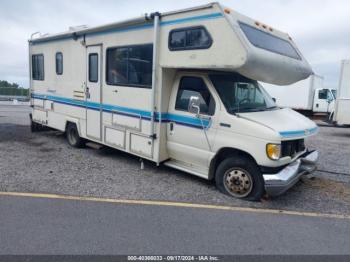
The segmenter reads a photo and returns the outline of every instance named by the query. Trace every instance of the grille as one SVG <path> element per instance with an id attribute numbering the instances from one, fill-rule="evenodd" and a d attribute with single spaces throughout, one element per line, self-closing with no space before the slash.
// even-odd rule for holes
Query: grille
<path id="1" fill-rule="evenodd" d="M 282 141 L 282 157 L 290 156 L 291 157 L 295 156 L 296 154 L 301 152 L 305 150 L 305 146 L 304 139 L 298 139 L 300 140 Z"/>

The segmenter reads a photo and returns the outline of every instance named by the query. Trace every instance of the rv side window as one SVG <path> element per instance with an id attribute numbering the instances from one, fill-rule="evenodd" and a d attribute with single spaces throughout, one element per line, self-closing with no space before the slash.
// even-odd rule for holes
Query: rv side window
<path id="1" fill-rule="evenodd" d="M 263 49 L 282 55 L 292 58 L 296 59 L 301 60 L 301 58 L 296 50 L 291 43 L 283 39 L 253 27 L 245 23 L 239 22 L 241 28 L 245 35 L 252 44 L 257 47 Z"/>
<path id="2" fill-rule="evenodd" d="M 41 53 L 40 55 L 32 55 L 32 79 L 35 80 L 44 80 L 44 57 Z"/>
<path id="3" fill-rule="evenodd" d="M 91 53 L 93 54 L 89 54 L 89 82 L 98 82 L 98 54 L 96 53 Z"/>
<path id="4" fill-rule="evenodd" d="M 176 102 L 175 107 L 176 110 L 185 111 L 187 112 L 191 96 L 197 96 L 200 100 L 200 113 L 208 115 L 214 115 L 215 111 L 215 102 L 210 92 L 202 78 L 198 77 L 183 77 L 180 82 L 179 90 L 178 90 Z"/>
<path id="5" fill-rule="evenodd" d="M 150 88 L 152 84 L 152 74 L 153 52 L 153 44 L 147 44 L 145 45 L 140 45 L 123 47 L 111 48 L 107 49 L 107 71 L 106 80 L 107 84 L 112 85 L 121 85 L 139 87 L 143 87 Z"/>
<path id="6" fill-rule="evenodd" d="M 57 52 L 59 53 L 56 53 L 56 74 L 58 75 L 62 75 L 63 73 L 63 54 L 61 52 Z"/>
<path id="7" fill-rule="evenodd" d="M 209 48 L 212 44 L 212 39 L 208 31 L 202 26 L 198 26 L 200 27 L 195 27 L 178 29 L 172 30 L 169 34 L 169 40 L 168 44 L 171 51 L 186 50 L 201 49 L 205 49 Z"/>

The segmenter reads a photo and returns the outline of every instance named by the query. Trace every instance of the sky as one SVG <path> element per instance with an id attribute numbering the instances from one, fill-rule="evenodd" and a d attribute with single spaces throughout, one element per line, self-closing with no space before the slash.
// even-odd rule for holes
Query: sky
<path id="1" fill-rule="evenodd" d="M 208 3 L 210 1 L 200 0 L 74 0 L 0 0 L 0 79 L 18 83 L 25 88 L 29 86 L 28 74 L 28 40 L 31 34 L 38 31 L 42 33 L 55 33 L 66 31 L 71 26 L 85 25 L 94 26 L 131 18 L 156 11 L 164 12 Z M 316 73 L 325 77 L 325 87 L 337 88 L 340 72 L 340 63 L 342 59 L 350 59 L 350 1 L 344 0 L 221 0 L 220 3 L 250 17 L 283 31 L 289 33 Z"/>

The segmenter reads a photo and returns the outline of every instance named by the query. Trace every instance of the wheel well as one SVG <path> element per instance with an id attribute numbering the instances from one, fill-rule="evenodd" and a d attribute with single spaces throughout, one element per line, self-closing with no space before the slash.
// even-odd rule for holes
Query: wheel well
<path id="1" fill-rule="evenodd" d="M 70 124 L 71 124 L 76 126 L 76 128 L 77 128 L 76 123 L 70 121 L 66 121 L 65 130 L 66 132 L 68 127 Z"/>
<path id="2" fill-rule="evenodd" d="M 219 150 L 215 156 L 211 161 L 209 171 L 209 179 L 213 179 L 215 176 L 215 172 L 219 164 L 225 159 L 229 157 L 246 157 L 250 159 L 256 163 L 255 159 L 248 153 L 244 151 L 238 149 L 232 148 L 223 148 Z"/>
<path id="3" fill-rule="evenodd" d="M 81 135 L 80 132 L 79 128 L 77 124 L 78 123 L 76 123 L 72 121 L 66 121 L 65 127 L 64 131 L 65 129 L 65 133 L 66 132 L 69 125 L 74 125 L 76 128 L 79 135 Z"/>

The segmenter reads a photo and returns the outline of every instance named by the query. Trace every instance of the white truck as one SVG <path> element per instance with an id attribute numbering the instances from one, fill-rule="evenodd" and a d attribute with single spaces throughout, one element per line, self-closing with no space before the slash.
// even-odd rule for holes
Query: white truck
<path id="1" fill-rule="evenodd" d="M 307 149 L 303 140 L 317 132 L 316 124 L 293 110 L 277 108 L 272 98 L 256 81 L 262 81 L 280 85 L 292 84 L 308 77 L 313 71 L 288 34 L 240 14 L 217 3 L 162 14 L 156 13 L 125 21 L 92 28 L 80 28 L 59 34 L 33 37 L 29 40 L 30 74 L 31 84 L 32 130 L 36 131 L 41 125 L 65 132 L 69 144 L 75 147 L 83 146 L 87 140 L 112 147 L 152 161 L 158 165 L 163 164 L 206 179 L 214 179 L 219 190 L 234 197 L 258 201 L 266 191 L 270 195 L 281 194 L 296 183 L 302 175 L 315 170 L 318 153 Z"/>
<path id="2" fill-rule="evenodd" d="M 327 88 L 324 87 L 324 82 L 323 77 L 313 74 L 308 78 L 304 80 L 299 81 L 293 84 L 282 87 L 266 83 L 262 83 L 264 87 L 267 91 L 275 100 L 278 106 L 283 107 L 291 108 L 305 115 L 312 115 L 315 113 L 323 113 L 330 114 L 334 110 L 336 95 L 336 90 Z"/>
<path id="3" fill-rule="evenodd" d="M 343 60 L 342 62 L 341 69 L 341 73 L 340 77 L 338 90 L 337 101 L 335 107 L 334 112 L 331 116 L 331 118 L 335 124 L 340 125 L 350 125 L 350 60 Z"/>

